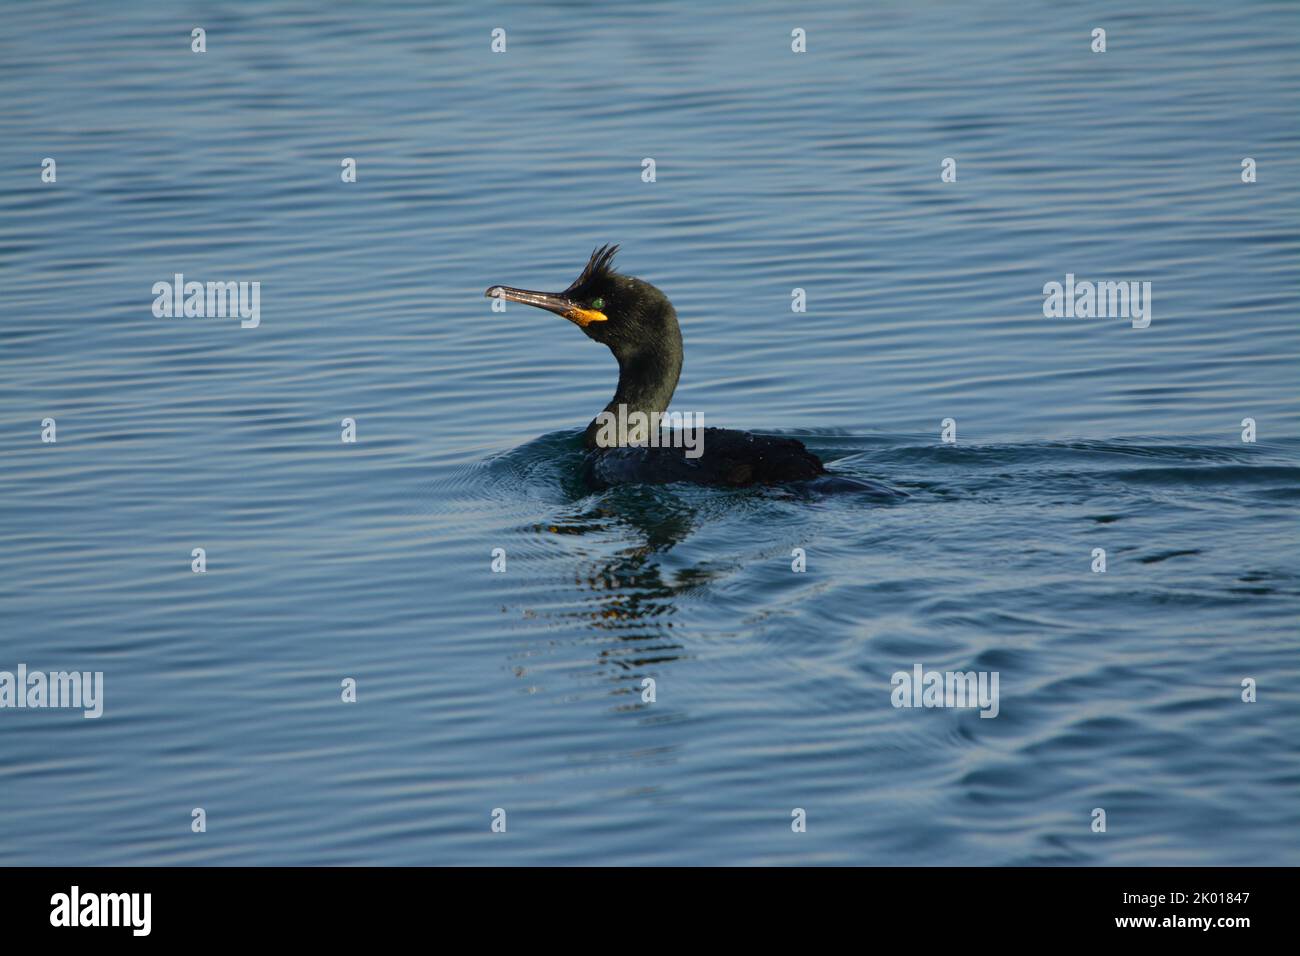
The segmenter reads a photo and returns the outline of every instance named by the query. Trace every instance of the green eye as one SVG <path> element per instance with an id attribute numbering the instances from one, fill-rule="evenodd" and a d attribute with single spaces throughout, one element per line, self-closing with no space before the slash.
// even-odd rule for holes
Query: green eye
<path id="1" fill-rule="evenodd" d="M 596 298 L 592 300 L 591 305 L 592 309 L 599 310 L 604 309 L 604 302 L 603 298 Z"/>

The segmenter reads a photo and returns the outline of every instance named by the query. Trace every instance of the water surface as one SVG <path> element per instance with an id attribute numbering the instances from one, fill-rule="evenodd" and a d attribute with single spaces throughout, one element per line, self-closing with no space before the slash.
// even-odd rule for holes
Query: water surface
<path id="1" fill-rule="evenodd" d="M 0 864 L 332 864 L 1247 864 L 1300 862 L 1300 570 L 1297 566 L 1300 153 L 1300 9 L 1289 3 L 1104 4 L 757 4 L 726 12 L 683 2 L 474 8 L 262 2 L 214 5 L 44 3 L 7 9 L 0 38 L 0 668 L 103 670 L 106 714 L 96 722 L 69 711 L 0 711 Z M 674 407 L 724 425 L 798 436 L 839 471 L 908 492 L 899 502 L 781 490 L 623 487 L 591 495 L 577 481 L 576 433 L 613 394 L 614 361 L 565 321 L 520 307 L 494 315 L 481 293 L 491 283 L 562 288 L 601 242 L 622 242 L 621 265 L 669 294 L 682 319 L 687 359 Z M 1153 282 L 1153 324 L 1043 318 L 1042 285 L 1066 276 Z M 192 279 L 261 281 L 261 324 L 153 317 L 151 285 L 180 271 Z M 914 666 L 1000 673 L 1000 714 L 892 708 L 889 677 Z M 192 27 L 207 28 L 208 53 L 189 52 Z M 44 156 L 58 159 L 58 183 L 39 182 Z M 358 182 L 340 183 L 341 158 L 357 158 Z M 789 52 L 793 27 L 808 31 L 808 54 Z M 1109 29 L 1105 55 L 1087 49 L 1097 25 Z M 939 182 L 942 158 L 958 160 L 958 182 Z M 39 441 L 44 417 L 58 420 L 58 444 Z M 1244 156 L 1258 161 L 1258 183 L 1239 181 Z M 495 807 L 508 811 L 508 833 L 488 832 Z M 339 441 L 342 418 L 357 420 L 358 443 Z M 507 53 L 490 52 L 492 28 L 507 29 Z M 208 572 L 190 572 L 192 548 L 206 548 Z M 192 808 L 206 808 L 208 832 L 190 832 Z M 1095 807 L 1108 811 L 1108 833 L 1089 832 Z M 942 419 L 957 420 L 957 444 L 939 441 Z M 1246 677 L 1259 681 L 1258 703 L 1239 700 Z M 793 288 L 807 290 L 808 312 L 790 312 Z M 807 810 L 807 833 L 790 832 L 794 807 Z M 358 703 L 339 701 L 346 677 L 357 680 Z"/>

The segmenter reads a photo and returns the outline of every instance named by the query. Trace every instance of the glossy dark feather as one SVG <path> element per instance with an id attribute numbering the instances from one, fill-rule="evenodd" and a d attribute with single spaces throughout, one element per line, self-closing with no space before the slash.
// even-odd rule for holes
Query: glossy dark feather
<path id="1" fill-rule="evenodd" d="M 768 485 L 812 479 L 826 472 L 822 462 L 797 439 L 760 435 L 731 429 L 707 428 L 703 430 L 703 454 L 695 458 L 688 457 L 684 448 L 622 447 L 592 450 L 587 456 L 584 476 L 589 486 L 597 489 L 620 483 L 658 484 L 680 482 L 724 486 Z"/>

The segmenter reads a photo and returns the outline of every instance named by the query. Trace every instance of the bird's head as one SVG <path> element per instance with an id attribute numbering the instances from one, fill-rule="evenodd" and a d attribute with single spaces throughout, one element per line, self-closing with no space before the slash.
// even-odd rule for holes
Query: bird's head
<path id="1" fill-rule="evenodd" d="M 645 281 L 616 272 L 612 266 L 618 245 L 606 245 L 595 250 L 579 276 L 561 293 L 547 293 L 502 286 L 492 286 L 485 291 L 485 296 L 531 305 L 558 314 L 579 326 L 588 337 L 605 345 L 619 358 L 662 348 L 675 340 L 676 348 L 680 352 L 680 334 L 672 305 L 662 292 Z"/>

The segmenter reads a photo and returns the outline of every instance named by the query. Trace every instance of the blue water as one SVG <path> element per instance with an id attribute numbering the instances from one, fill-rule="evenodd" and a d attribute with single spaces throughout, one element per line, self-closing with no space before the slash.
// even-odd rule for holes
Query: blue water
<path id="1" fill-rule="evenodd" d="M 432 9 L 422 4 L 10 4 L 0 19 L 0 669 L 104 671 L 104 717 L 65 710 L 0 710 L 0 864 L 757 864 L 1300 864 L 1300 381 L 1300 6 L 1290 2 L 1157 4 L 754 4 L 742 11 L 674 2 Z M 622 242 L 619 265 L 665 290 L 681 316 L 687 359 L 674 407 L 722 425 L 798 436 L 839 471 L 908 492 L 893 505 L 848 494 L 631 486 L 591 495 L 580 486 L 575 434 L 613 394 L 614 361 L 567 322 L 517 305 L 498 315 L 481 295 L 491 283 L 561 289 L 601 242 Z M 1042 287 L 1065 276 L 1152 282 L 1152 322 L 1044 318 Z M 261 282 L 261 323 L 153 316 L 153 283 L 186 278 Z M 892 707 L 891 674 L 924 669 L 999 672 L 1000 713 Z M 1107 53 L 1089 52 L 1092 27 L 1108 29 Z M 358 182 L 340 182 L 342 157 L 357 159 Z M 789 51 L 794 27 L 807 30 L 808 53 Z M 57 183 L 41 183 L 42 158 L 57 159 Z M 207 53 L 190 52 L 194 26 L 207 29 Z M 1241 158 L 1257 160 L 1258 182 L 1241 182 Z M 490 52 L 492 28 L 507 29 L 507 52 Z M 940 182 L 942 158 L 957 159 L 957 182 Z M 956 419 L 957 444 L 940 442 L 942 419 Z M 494 807 L 507 811 L 507 833 L 489 832 Z M 339 440 L 343 417 L 356 419 L 358 442 Z"/>

